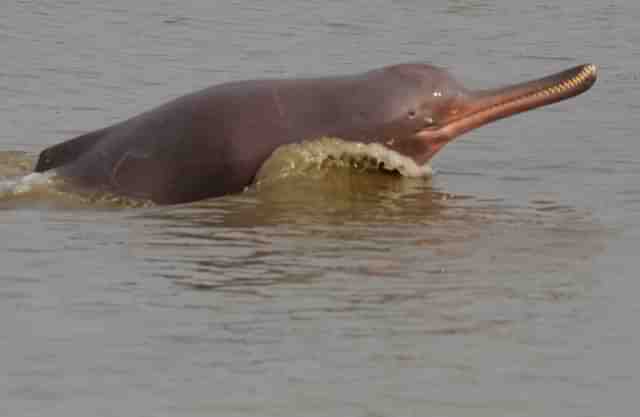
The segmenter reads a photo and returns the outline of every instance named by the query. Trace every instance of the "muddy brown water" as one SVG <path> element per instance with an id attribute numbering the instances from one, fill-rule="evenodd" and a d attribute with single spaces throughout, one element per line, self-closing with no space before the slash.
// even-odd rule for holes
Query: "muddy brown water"
<path id="1" fill-rule="evenodd" d="M 638 250 L 640 239 L 639 43 L 640 6 L 633 2 L 524 2 L 444 1 L 435 3 L 366 1 L 141 2 L 10 1 L 0 12 L 0 402 L 0 415 L 258 416 L 541 416 L 636 416 L 640 369 Z M 23 184 L 37 152 L 52 143 L 120 120 L 176 96 L 215 83 L 245 78 L 347 73 L 397 62 L 424 60 L 449 67 L 465 83 L 478 86 L 525 80 L 586 62 L 599 65 L 599 82 L 584 96 L 487 126 L 458 139 L 435 158 L 433 178 L 406 178 L 352 166 L 313 165 L 297 175 L 232 196 L 176 207 L 154 207 L 107 196 L 79 195 L 58 190 L 45 181 Z"/>

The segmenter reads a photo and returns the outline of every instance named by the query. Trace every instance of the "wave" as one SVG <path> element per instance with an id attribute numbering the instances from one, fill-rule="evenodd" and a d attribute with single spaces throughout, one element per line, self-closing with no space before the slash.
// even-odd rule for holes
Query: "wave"
<path id="1" fill-rule="evenodd" d="M 376 143 L 367 144 L 345 141 L 338 138 L 324 137 L 316 140 L 280 146 L 262 166 L 256 176 L 255 183 L 260 184 L 268 183 L 298 176 L 322 176 L 328 171 L 338 168 L 344 168 L 357 171 L 379 171 L 399 174 L 406 177 L 430 177 L 433 173 L 431 166 L 427 164 L 421 166 L 416 164 L 413 160 Z"/>

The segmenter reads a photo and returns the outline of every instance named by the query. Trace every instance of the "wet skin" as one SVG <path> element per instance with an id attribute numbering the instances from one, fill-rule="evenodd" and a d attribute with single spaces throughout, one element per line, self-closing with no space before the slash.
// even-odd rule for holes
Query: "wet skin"
<path id="1" fill-rule="evenodd" d="M 250 184 L 262 164 L 278 146 L 328 136 L 364 143 L 376 142 L 415 161 L 419 165 L 427 163 L 444 145 L 463 133 L 496 120 L 572 97 L 589 89 L 597 79 L 594 65 L 583 65 L 536 80 L 488 90 L 467 90 L 444 69 L 424 64 L 400 64 L 353 75 L 310 79 L 281 79 L 240 81 L 218 85 L 181 97 L 120 123 L 69 140 L 45 149 L 40 155 L 34 171 L 39 172 L 55 169 L 57 174 L 80 186 L 100 189 L 128 196 L 149 199 L 161 204 L 183 203 L 240 191 Z"/>

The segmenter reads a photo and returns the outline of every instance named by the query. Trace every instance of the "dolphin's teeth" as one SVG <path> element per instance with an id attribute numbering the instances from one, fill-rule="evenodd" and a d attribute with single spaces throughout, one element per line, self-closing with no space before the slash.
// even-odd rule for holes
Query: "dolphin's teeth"
<path id="1" fill-rule="evenodd" d="M 595 74 L 597 70 L 595 66 L 596 65 L 590 64 L 586 66 L 580 72 L 580 73 L 573 79 L 580 83 L 584 82 L 587 78 Z"/>
<path id="2" fill-rule="evenodd" d="M 551 95 L 560 94 L 568 90 L 577 88 L 596 72 L 596 67 L 590 64 L 586 66 L 577 74 L 573 77 L 560 82 L 557 84 L 543 89 L 532 94 L 535 97 L 547 97 Z M 528 97 L 526 96 L 518 100 L 526 99 Z"/>
<path id="3" fill-rule="evenodd" d="M 570 89 L 578 88 L 582 84 L 585 82 L 596 73 L 597 69 L 595 65 L 589 64 L 584 67 L 580 72 L 573 77 L 569 79 L 563 81 L 553 86 L 545 88 L 545 89 L 535 94 L 537 96 L 548 96 L 554 94 L 559 94 L 566 91 Z"/>
<path id="4" fill-rule="evenodd" d="M 583 72 L 584 72 L 588 75 L 596 74 L 597 70 L 596 66 L 592 64 L 588 64 L 584 69 Z"/>

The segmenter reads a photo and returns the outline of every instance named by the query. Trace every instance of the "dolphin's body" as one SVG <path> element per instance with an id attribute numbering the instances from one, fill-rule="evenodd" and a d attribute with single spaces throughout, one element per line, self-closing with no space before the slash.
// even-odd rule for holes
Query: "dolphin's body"
<path id="1" fill-rule="evenodd" d="M 568 98 L 586 91 L 596 80 L 595 65 L 583 65 L 540 79 L 495 89 L 474 91 L 467 90 L 444 69 L 424 64 L 400 64 L 353 75 L 322 78 L 238 81 L 214 86 L 179 98 L 120 123 L 72 139 L 46 149 L 41 153 L 34 171 L 41 172 L 52 169 L 74 183 L 166 204 L 187 202 L 241 191 L 251 183 L 259 168 L 275 149 L 281 145 L 328 136 L 364 143 L 378 143 L 413 160 L 420 165 L 426 163 L 448 142 L 463 133 L 492 121 Z"/>

